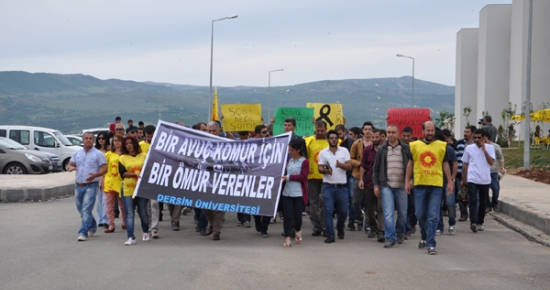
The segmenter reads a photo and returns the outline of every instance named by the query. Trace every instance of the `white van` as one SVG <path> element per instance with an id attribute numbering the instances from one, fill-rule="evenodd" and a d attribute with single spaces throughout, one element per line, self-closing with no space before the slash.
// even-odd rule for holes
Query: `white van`
<path id="1" fill-rule="evenodd" d="M 0 125 L 0 137 L 7 137 L 21 144 L 29 149 L 44 152 L 49 152 L 58 155 L 60 160 L 62 161 L 62 167 L 66 172 L 68 163 L 73 153 L 83 147 L 74 145 L 59 131 L 52 129 L 39 127 L 27 126 L 22 126 Z"/>

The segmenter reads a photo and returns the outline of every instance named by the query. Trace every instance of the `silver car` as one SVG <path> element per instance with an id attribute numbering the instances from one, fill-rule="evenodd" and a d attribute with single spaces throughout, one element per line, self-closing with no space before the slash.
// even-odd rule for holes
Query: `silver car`
<path id="1" fill-rule="evenodd" d="M 49 157 L 39 152 L 33 150 L 29 150 L 22 145 L 8 138 L 0 137 L 0 173 L 7 174 L 36 174 L 49 173 L 53 168 Z"/>

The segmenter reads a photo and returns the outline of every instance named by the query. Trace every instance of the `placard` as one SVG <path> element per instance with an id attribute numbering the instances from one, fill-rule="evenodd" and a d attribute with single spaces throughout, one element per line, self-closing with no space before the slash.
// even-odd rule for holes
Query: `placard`
<path id="1" fill-rule="evenodd" d="M 238 131 L 254 131 L 256 126 L 262 124 L 261 108 L 261 104 L 222 104 L 222 117 L 223 115 L 222 126 L 224 131 L 229 131 L 233 132 Z"/>
<path id="2" fill-rule="evenodd" d="M 314 117 L 314 112 L 313 108 L 285 108 L 281 107 L 275 109 L 274 117 L 273 134 L 278 135 L 284 133 L 284 120 L 289 117 L 295 118 L 296 122 L 296 128 L 294 132 L 296 135 L 304 137 L 309 136 L 314 134 L 314 125 L 312 121 Z"/>
<path id="3" fill-rule="evenodd" d="M 408 126 L 412 128 L 412 136 L 420 138 L 423 138 L 422 125 L 425 122 L 431 120 L 430 112 L 430 108 L 389 108 L 388 110 L 387 125 L 397 125 L 399 129 L 399 132 L 402 132 L 403 128 Z"/>
<path id="4" fill-rule="evenodd" d="M 329 104 L 325 103 L 307 103 L 306 107 L 314 109 L 314 114 L 315 120 L 324 120 L 327 124 L 327 131 L 330 130 L 335 129 L 336 126 L 340 124 L 344 124 L 343 119 L 343 111 L 342 104 L 338 103 Z"/>

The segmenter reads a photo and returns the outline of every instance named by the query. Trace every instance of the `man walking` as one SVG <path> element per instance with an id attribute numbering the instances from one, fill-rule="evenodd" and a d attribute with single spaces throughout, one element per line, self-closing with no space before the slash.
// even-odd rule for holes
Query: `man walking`
<path id="1" fill-rule="evenodd" d="M 412 159 L 408 162 L 405 181 L 405 189 L 408 194 L 411 190 L 411 181 L 414 173 L 414 188 L 416 215 L 419 221 L 421 229 L 421 240 L 419 243 L 419 248 L 427 248 L 429 255 L 437 255 L 435 238 L 441 206 L 443 190 L 443 182 L 444 172 L 447 179 L 447 193 L 452 194 L 454 188 L 451 178 L 450 168 L 445 157 L 447 143 L 434 139 L 435 131 L 435 124 L 430 121 L 422 123 L 422 129 L 424 138 L 410 143 L 410 147 Z"/>
<path id="2" fill-rule="evenodd" d="M 363 223 L 364 219 L 362 215 L 361 203 L 364 198 L 365 200 L 365 191 L 358 187 L 359 182 L 362 178 L 360 175 L 360 166 L 365 146 L 366 147 L 372 144 L 371 139 L 372 131 L 374 127 L 371 121 L 366 121 L 363 125 L 362 130 L 363 138 L 358 138 L 353 144 L 350 151 L 350 156 L 353 168 L 352 173 L 353 178 L 354 176 L 353 195 L 353 202 L 352 202 L 359 230 L 363 227 Z"/>
<path id="3" fill-rule="evenodd" d="M 371 136 L 372 144 L 366 147 L 365 148 L 362 156 L 362 160 L 360 166 L 360 180 L 358 186 L 360 189 L 364 189 L 365 193 L 366 213 L 370 232 L 367 238 L 374 238 L 376 235 L 378 242 L 382 243 L 385 241 L 384 226 L 384 217 L 382 207 L 382 196 L 376 196 L 374 192 L 373 177 L 373 169 L 377 151 L 380 144 L 380 132 L 376 129 L 374 129 Z"/>
<path id="4" fill-rule="evenodd" d="M 475 129 L 473 136 L 475 144 L 467 147 L 462 158 L 463 164 L 463 178 L 461 184 L 463 186 L 468 186 L 470 217 L 470 228 L 474 233 L 484 230 L 483 225 L 486 212 L 486 198 L 488 194 L 489 185 L 491 184 L 490 167 L 494 163 L 495 157 L 494 147 L 489 144 L 485 144 L 484 139 L 487 134 L 484 129 Z"/>
<path id="5" fill-rule="evenodd" d="M 337 222 L 338 239 L 344 239 L 345 234 L 344 229 L 348 212 L 348 200 L 346 171 L 351 169 L 351 162 L 348 150 L 338 146 L 338 135 L 335 130 L 330 130 L 326 136 L 329 142 L 329 147 L 322 150 L 319 154 L 318 171 L 323 174 L 323 185 L 322 189 L 324 208 L 324 219 L 327 233 L 327 237 L 324 243 L 331 243 L 335 242 L 335 238 L 333 216 L 335 206 L 337 206 L 338 217 Z"/>
<path id="6" fill-rule="evenodd" d="M 384 247 L 389 248 L 395 246 L 396 242 L 402 245 L 404 238 L 408 202 L 405 190 L 405 177 L 407 165 L 412 158 L 410 151 L 409 146 L 399 140 L 398 126 L 391 125 L 386 128 L 387 142 L 379 146 L 374 165 L 372 178 L 374 187 L 374 192 L 377 197 L 381 196 L 383 208 L 385 236 L 386 241 Z M 394 211 L 397 210 L 397 221 L 394 225 Z"/>
<path id="7" fill-rule="evenodd" d="M 485 136 L 485 143 L 493 145 L 495 152 L 496 159 L 494 163 L 490 166 L 491 183 L 490 188 L 492 192 L 492 199 L 489 199 L 489 196 L 486 197 L 487 203 L 487 207 L 486 212 L 490 211 L 491 209 L 496 212 L 498 212 L 498 200 L 500 188 L 499 179 L 498 177 L 499 173 L 503 174 L 505 173 L 504 158 L 501 147 L 496 143 L 491 142 L 488 136 Z"/>
<path id="8" fill-rule="evenodd" d="M 477 128 L 474 126 L 467 126 L 464 130 L 464 139 L 458 140 L 455 148 L 457 159 L 458 165 L 458 169 L 455 180 L 455 190 L 458 194 L 462 188 L 461 184 L 462 178 L 462 169 L 463 165 L 462 158 L 465 148 L 473 143 L 473 133 Z M 468 216 L 467 203 L 463 200 L 459 200 L 458 203 L 461 217 L 457 220 L 461 222 L 468 220 Z"/>
<path id="9" fill-rule="evenodd" d="M 93 235 L 97 230 L 97 223 L 93 216 L 92 212 L 98 189 L 98 185 L 99 177 L 103 176 L 107 171 L 105 154 L 94 147 L 94 135 L 90 132 L 85 132 L 82 138 L 84 146 L 73 154 L 69 163 L 68 172 L 76 171 L 75 178 L 75 199 L 77 210 L 81 216 L 82 222 L 81 226 L 78 232 L 78 241 L 86 241 L 88 237 Z"/>

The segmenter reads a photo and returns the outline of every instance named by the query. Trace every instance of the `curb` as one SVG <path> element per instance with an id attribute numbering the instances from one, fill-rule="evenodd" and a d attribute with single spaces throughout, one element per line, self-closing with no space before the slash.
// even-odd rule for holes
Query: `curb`
<path id="1" fill-rule="evenodd" d="M 504 214 L 498 214 L 494 212 L 490 214 L 492 218 L 506 227 L 514 231 L 519 233 L 524 236 L 528 240 L 540 244 L 547 247 L 550 247 L 550 240 L 545 238 L 543 233 L 537 230 L 528 229 L 533 227 L 527 226 L 523 223 L 516 220 L 510 217 L 505 217 Z"/>
<path id="2" fill-rule="evenodd" d="M 70 184 L 60 186 L 41 188 L 24 188 L 20 189 L 12 188 L 0 188 L 0 202 L 18 202 L 39 201 L 43 201 L 51 199 L 64 197 L 73 196 L 75 187 L 74 183 Z"/>
<path id="3" fill-rule="evenodd" d="M 515 219 L 533 227 L 543 232 L 548 235 L 550 235 L 550 218 L 543 215 L 535 212 L 527 207 L 506 198 L 501 198 L 503 199 L 499 199 L 499 206 L 500 212 L 509 216 Z"/>

